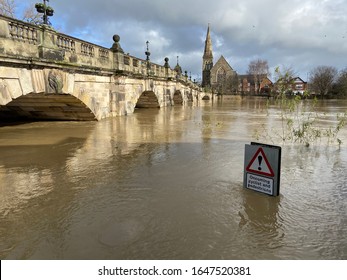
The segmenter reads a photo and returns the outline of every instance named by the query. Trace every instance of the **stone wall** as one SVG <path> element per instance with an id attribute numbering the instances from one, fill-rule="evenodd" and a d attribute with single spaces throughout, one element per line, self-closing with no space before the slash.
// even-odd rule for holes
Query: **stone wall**
<path id="1" fill-rule="evenodd" d="M 71 119 L 75 120 L 88 119 L 101 119 L 113 116 L 130 114 L 134 112 L 135 107 L 162 107 L 175 105 L 174 100 L 175 93 L 180 92 L 180 103 L 187 104 L 194 101 L 197 106 L 200 93 L 177 81 L 168 81 L 161 79 L 142 79 L 124 76 L 74 73 L 66 69 L 25 69 L 3 66 L 0 69 L 0 110 L 3 117 L 5 112 L 9 113 L 9 106 L 11 112 L 18 111 L 27 112 L 17 116 L 27 116 L 52 119 Z M 148 99 L 146 104 L 138 104 L 141 96 L 153 92 L 152 98 Z M 43 103 L 39 106 L 34 106 L 29 100 L 30 96 L 34 99 L 33 103 Z M 74 99 L 68 98 L 67 94 L 76 98 Z M 40 115 L 35 111 L 41 111 Z"/>
<path id="2" fill-rule="evenodd" d="M 174 93 L 176 101 L 183 104 L 190 103 L 198 104 L 202 88 L 188 80 L 187 76 L 177 76 L 175 71 L 170 68 L 166 58 L 163 66 L 145 61 L 141 59 L 125 54 L 120 46 L 120 37 L 115 35 L 113 46 L 109 49 L 57 32 L 51 28 L 43 25 L 37 26 L 0 15 L 0 117 L 13 116 L 25 116 L 33 118 L 48 119 L 98 120 L 108 117 L 131 114 L 137 105 L 141 106 L 138 102 L 144 94 L 151 94 L 151 99 L 146 101 L 146 107 L 153 106 L 174 106 Z M 181 98 L 177 98 L 177 92 L 181 93 Z"/>
<path id="3" fill-rule="evenodd" d="M 76 120 L 87 119 L 101 119 L 110 116 L 110 91 L 111 77 L 107 76 L 101 76 L 72 73 L 66 71 L 54 69 L 22 69 L 11 67 L 0 67 L 0 111 L 5 112 L 12 111 L 20 111 L 25 112 L 18 116 L 26 116 L 34 118 L 38 115 L 34 111 L 40 111 L 40 118 L 55 119 L 72 119 Z M 33 98 L 33 104 L 30 104 L 29 98 Z M 33 106 L 36 103 L 42 103 L 41 105 Z M 67 97 L 73 95 L 74 99 Z"/>

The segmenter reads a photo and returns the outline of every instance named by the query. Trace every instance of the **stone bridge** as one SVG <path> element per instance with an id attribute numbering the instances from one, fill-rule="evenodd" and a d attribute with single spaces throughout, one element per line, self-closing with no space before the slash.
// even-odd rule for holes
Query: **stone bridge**
<path id="1" fill-rule="evenodd" d="M 212 100 L 211 94 L 203 92 L 201 87 L 189 80 L 187 75 L 180 74 L 170 68 L 168 59 L 163 60 L 163 65 L 151 63 L 149 59 L 143 60 L 124 53 L 120 45 L 120 38 L 116 34 L 113 38 L 114 44 L 109 49 L 57 32 L 48 26 L 42 25 L 34 25 L 11 18 L 0 16 L 0 120 L 24 118 L 39 120 L 98 120 L 109 117 L 131 114 L 137 108 L 158 108 L 166 106 L 189 105 L 198 106 L 202 100 Z"/>

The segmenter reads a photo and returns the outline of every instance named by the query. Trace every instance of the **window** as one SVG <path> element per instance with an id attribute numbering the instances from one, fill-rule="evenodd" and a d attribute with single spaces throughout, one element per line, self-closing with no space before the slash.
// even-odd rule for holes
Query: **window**
<path id="1" fill-rule="evenodd" d="M 223 68 L 219 68 L 217 72 L 217 83 L 224 83 L 226 79 L 226 73 L 224 69 Z"/>

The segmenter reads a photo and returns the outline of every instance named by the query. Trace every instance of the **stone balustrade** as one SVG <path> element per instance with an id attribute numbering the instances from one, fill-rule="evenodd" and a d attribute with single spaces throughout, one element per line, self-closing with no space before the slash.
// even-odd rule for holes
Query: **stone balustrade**
<path id="1" fill-rule="evenodd" d="M 114 46 L 110 49 L 76 38 L 58 32 L 48 26 L 42 25 L 35 25 L 4 16 L 0 16 L 0 57 L 30 58 L 31 61 L 41 61 L 62 62 L 85 68 L 98 68 L 107 71 L 115 71 L 124 75 L 153 77 L 164 79 L 176 80 L 185 83 L 191 87 L 196 88 L 199 87 L 189 80 L 187 76 L 177 76 L 177 73 L 169 67 L 168 60 L 162 65 L 152 63 L 147 61 L 124 53 L 119 44 L 120 36 L 114 35 Z"/>
<path id="2" fill-rule="evenodd" d="M 14 40 L 22 41 L 31 44 L 37 45 L 38 41 L 38 29 L 35 27 L 37 26 L 27 25 L 26 24 L 16 21 L 13 20 L 8 22 L 8 26 L 10 37 Z"/>
<path id="3" fill-rule="evenodd" d="M 56 43 L 59 48 L 69 51 L 73 53 L 77 52 L 76 51 L 76 44 L 74 39 L 72 38 L 61 35 L 57 35 L 57 38 Z"/>

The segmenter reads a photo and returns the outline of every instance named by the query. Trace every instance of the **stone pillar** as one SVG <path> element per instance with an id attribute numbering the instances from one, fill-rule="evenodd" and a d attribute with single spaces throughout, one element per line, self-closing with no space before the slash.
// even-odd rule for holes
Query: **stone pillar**
<path id="1" fill-rule="evenodd" d="M 185 72 L 185 75 L 184 75 L 186 83 L 188 80 L 188 74 L 186 70 Z"/>
<path id="2" fill-rule="evenodd" d="M 38 47 L 39 53 L 39 57 L 45 59 L 53 60 L 58 61 L 63 61 L 64 59 L 64 51 L 59 49 L 59 47 L 55 44 L 56 32 L 50 27 L 46 25 L 41 25 L 40 40 L 40 44 Z"/>
<path id="3" fill-rule="evenodd" d="M 170 67 L 169 62 L 169 58 L 166 57 L 164 61 L 165 61 L 164 68 L 165 66 L 165 77 L 168 78 L 169 78 L 169 71 Z"/>
<path id="4" fill-rule="evenodd" d="M 113 38 L 114 42 L 112 48 L 111 46 L 111 50 L 113 53 L 113 69 L 116 70 L 120 70 L 120 71 L 124 70 L 124 52 L 120 45 L 120 36 L 118 35 L 114 35 Z"/>
<path id="5" fill-rule="evenodd" d="M 10 36 L 8 22 L 4 21 L 5 20 L 0 19 L 0 37 L 5 38 L 10 38 Z"/>

